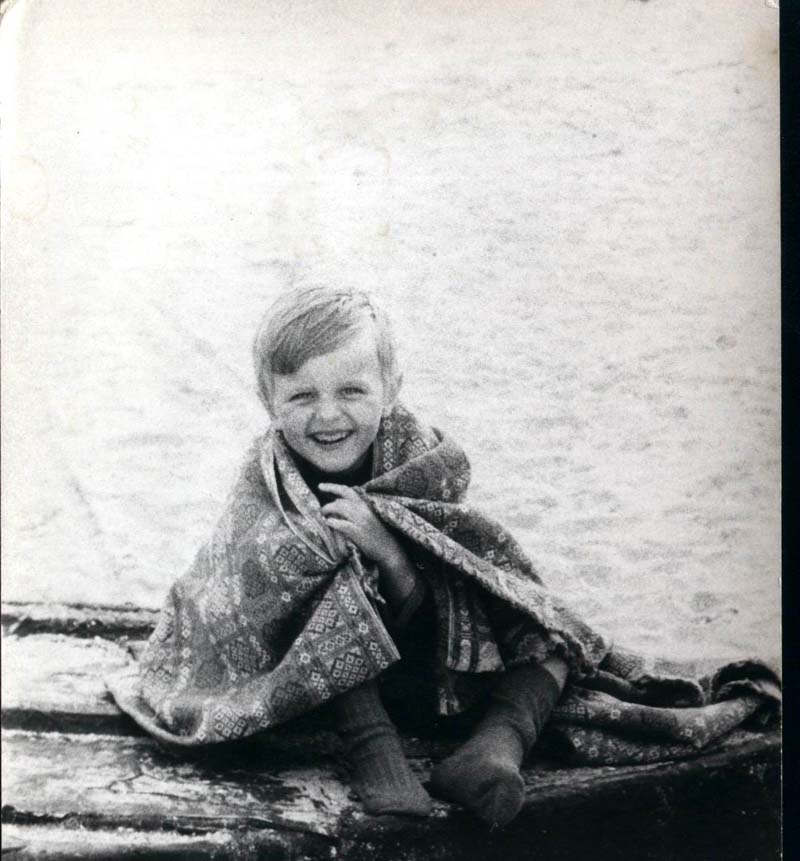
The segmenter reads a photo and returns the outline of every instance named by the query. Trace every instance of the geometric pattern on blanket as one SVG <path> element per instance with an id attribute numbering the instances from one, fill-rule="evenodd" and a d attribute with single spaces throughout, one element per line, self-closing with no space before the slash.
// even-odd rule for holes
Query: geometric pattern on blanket
<path id="1" fill-rule="evenodd" d="M 637 762 L 688 755 L 753 716 L 774 720 L 779 694 L 775 669 L 755 660 L 710 668 L 657 662 L 614 649 L 559 598 L 549 592 L 521 547 L 501 525 L 464 502 L 470 475 L 468 460 L 460 447 L 398 404 L 383 420 L 373 447 L 372 479 L 357 490 L 400 539 L 432 592 L 437 618 L 436 673 L 440 713 L 453 715 L 473 704 L 504 668 L 558 654 L 570 665 L 570 682 L 551 722 L 550 738 L 576 763 Z M 186 573 L 171 587 L 154 631 L 138 662 L 105 680 L 118 705 L 154 736 L 169 744 L 191 746 L 239 738 L 280 724 L 383 672 L 400 655 L 376 606 L 376 573 L 352 545 L 326 525 L 318 501 L 301 476 L 279 433 L 270 430 L 251 447 L 214 533 Z"/>

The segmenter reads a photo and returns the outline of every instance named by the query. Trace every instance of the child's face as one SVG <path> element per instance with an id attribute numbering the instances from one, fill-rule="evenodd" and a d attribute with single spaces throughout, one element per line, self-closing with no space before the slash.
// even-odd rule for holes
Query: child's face
<path id="1" fill-rule="evenodd" d="M 383 412 L 393 399 L 393 393 L 386 392 L 378 359 L 374 332 L 366 326 L 340 348 L 307 361 L 293 374 L 275 375 L 272 382 L 272 416 L 275 427 L 281 430 L 286 441 L 293 450 L 324 472 L 334 473 L 347 471 L 360 466 L 377 433 Z"/>

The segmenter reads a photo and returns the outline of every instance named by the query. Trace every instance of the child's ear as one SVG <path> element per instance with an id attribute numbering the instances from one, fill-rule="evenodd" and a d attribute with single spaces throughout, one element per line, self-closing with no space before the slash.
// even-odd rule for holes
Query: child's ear
<path id="1" fill-rule="evenodd" d="M 398 399 L 400 390 L 402 386 L 403 378 L 402 374 L 399 374 L 387 383 L 384 398 L 383 416 L 388 415 L 394 407 Z"/>

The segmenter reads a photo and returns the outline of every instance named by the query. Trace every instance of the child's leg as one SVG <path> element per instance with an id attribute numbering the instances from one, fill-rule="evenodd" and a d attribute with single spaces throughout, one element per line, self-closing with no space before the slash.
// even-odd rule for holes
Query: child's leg
<path id="1" fill-rule="evenodd" d="M 540 665 L 523 665 L 507 672 L 492 692 L 490 705 L 472 737 L 451 756 L 436 766 L 430 779 L 435 793 L 445 799 L 463 804 L 492 825 L 505 825 L 517 815 L 524 801 L 524 786 L 520 771 L 524 757 L 534 744 L 560 695 L 567 675 L 567 664 L 560 659 L 552 658 Z"/>
<path id="2" fill-rule="evenodd" d="M 367 811 L 374 814 L 403 814 L 425 816 L 431 812 L 431 801 L 427 793 L 411 770 L 403 752 L 398 734 L 381 701 L 376 683 L 371 681 L 338 697 L 334 702 L 338 728 L 346 747 L 354 774 L 355 786 Z"/>

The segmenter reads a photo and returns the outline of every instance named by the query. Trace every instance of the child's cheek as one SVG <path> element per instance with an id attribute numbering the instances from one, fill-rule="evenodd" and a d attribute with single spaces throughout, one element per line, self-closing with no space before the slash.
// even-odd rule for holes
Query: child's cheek
<path id="1" fill-rule="evenodd" d="M 278 408 L 275 415 L 275 425 L 278 429 L 283 430 L 299 427 L 303 424 L 303 408 L 296 405 L 287 404 Z"/>

